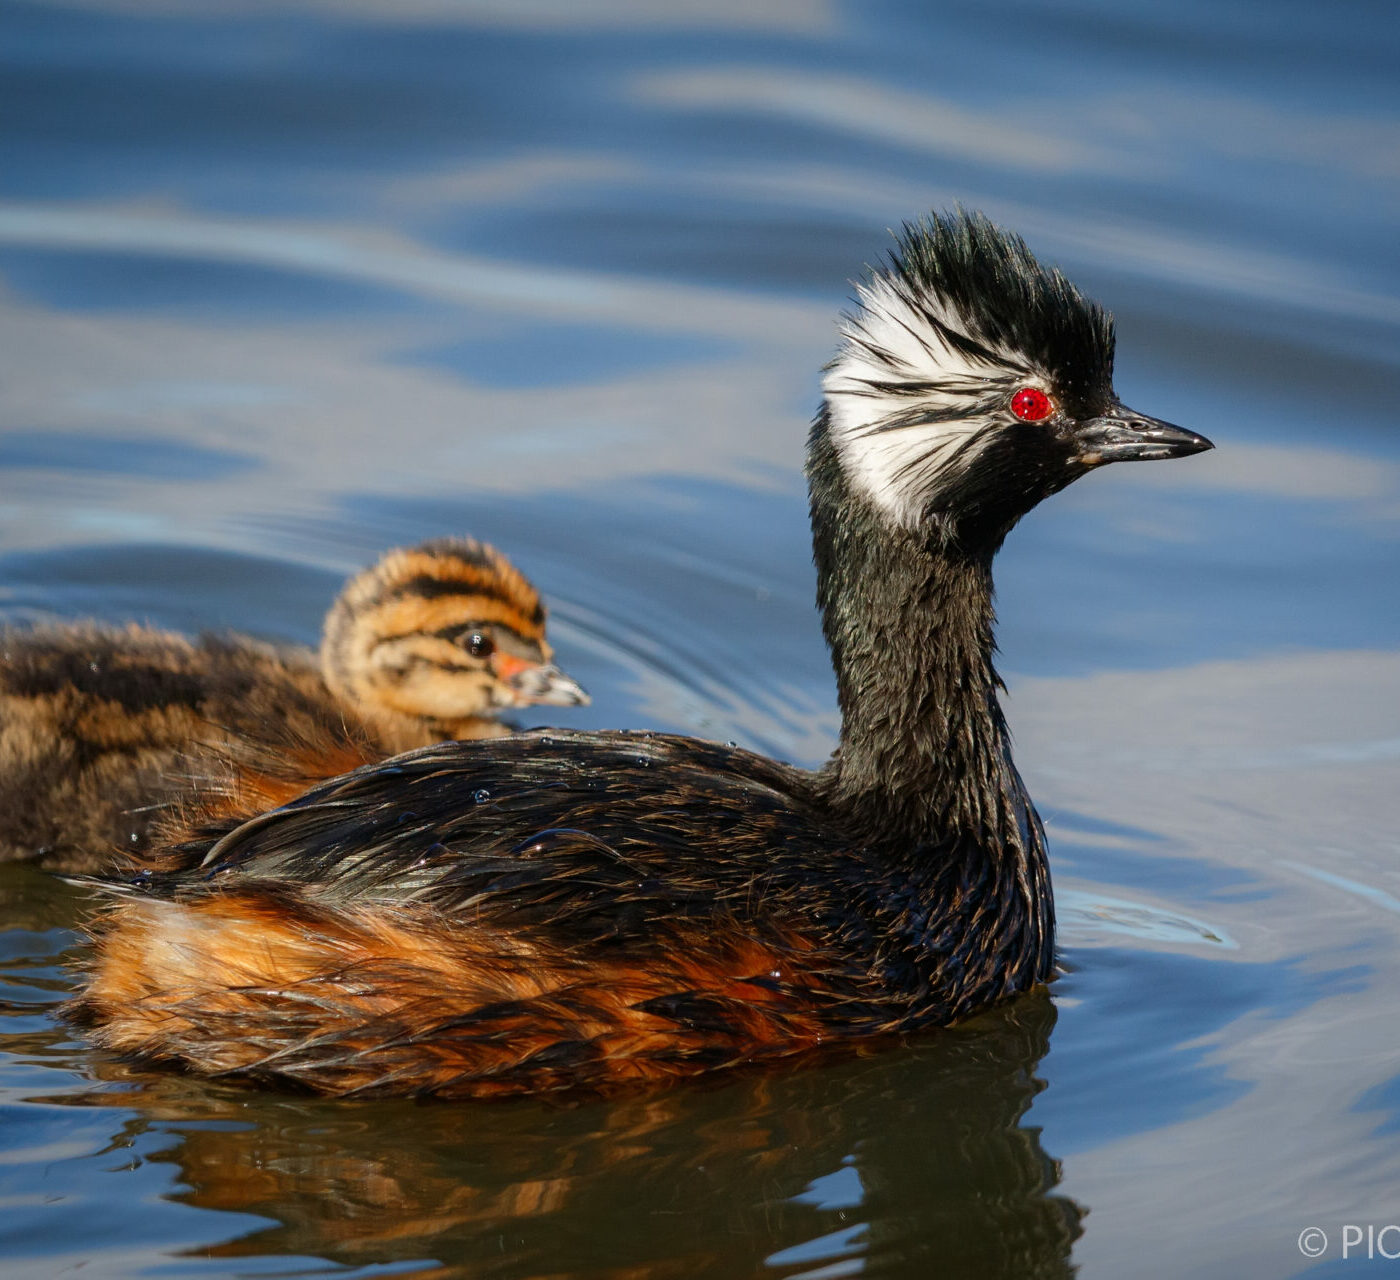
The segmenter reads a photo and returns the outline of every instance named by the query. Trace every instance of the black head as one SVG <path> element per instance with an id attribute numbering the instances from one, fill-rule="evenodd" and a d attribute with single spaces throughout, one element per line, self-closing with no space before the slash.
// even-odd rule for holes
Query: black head
<path id="1" fill-rule="evenodd" d="M 1113 319 L 1058 272 L 1041 267 L 1020 238 L 997 228 L 982 215 L 957 212 L 906 225 L 889 260 L 858 288 L 859 309 L 845 319 L 843 346 L 826 370 L 823 430 L 835 452 L 849 489 L 902 528 L 970 546 L 996 545 L 1023 513 L 1094 467 L 1113 461 L 1181 456 L 1212 447 L 1202 436 L 1129 411 L 1117 399 L 1112 387 Z"/>

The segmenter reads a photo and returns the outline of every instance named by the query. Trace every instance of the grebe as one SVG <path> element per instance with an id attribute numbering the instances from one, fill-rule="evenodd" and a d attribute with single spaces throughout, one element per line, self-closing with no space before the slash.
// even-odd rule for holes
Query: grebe
<path id="1" fill-rule="evenodd" d="M 367 722 L 377 745 L 392 753 L 438 741 L 500 737 L 512 731 L 493 717 L 503 710 L 537 705 L 576 706 L 589 702 L 581 687 L 552 663 L 553 651 L 545 637 L 546 610 L 534 586 L 495 547 L 465 538 L 438 538 L 410 549 L 387 552 L 375 566 L 350 580 L 326 617 L 320 656 L 322 673 L 330 692 Z"/>
<path id="2" fill-rule="evenodd" d="M 230 751 L 239 755 L 241 801 L 276 802 L 320 779 L 409 748 L 451 738 L 497 737 L 509 731 L 493 716 L 503 709 L 539 703 L 570 705 L 586 700 L 579 686 L 555 667 L 545 635 L 545 610 L 534 587 L 496 549 L 473 540 L 446 538 L 386 554 L 376 565 L 351 579 L 327 616 L 319 666 L 310 651 L 271 645 L 240 635 L 188 637 L 146 627 L 111 628 L 87 623 L 0 633 L 0 860 L 27 859 L 58 870 L 94 870 L 120 853 L 141 854 L 167 807 L 190 797 Z"/>
<path id="3" fill-rule="evenodd" d="M 117 900 L 98 926 L 86 984 L 67 1011 L 104 1048 L 201 1072 L 337 1094 L 478 1097 L 569 1089 L 598 1092 L 796 1053 L 824 1043 L 952 1023 L 1052 977 L 1053 911 L 1043 830 L 1013 763 L 993 665 L 992 558 L 1014 523 L 1041 500 L 1101 464 L 1187 455 L 1212 447 L 1202 436 L 1126 409 L 1111 388 L 1112 320 L 982 215 L 955 213 L 906 227 L 888 264 L 869 275 L 826 377 L 807 457 L 819 599 L 843 716 L 839 745 L 826 766 L 812 773 L 735 748 L 666 734 L 540 731 L 495 741 L 433 745 L 334 779 L 250 820 L 217 824 L 169 855 L 175 870 L 100 882 Z"/>

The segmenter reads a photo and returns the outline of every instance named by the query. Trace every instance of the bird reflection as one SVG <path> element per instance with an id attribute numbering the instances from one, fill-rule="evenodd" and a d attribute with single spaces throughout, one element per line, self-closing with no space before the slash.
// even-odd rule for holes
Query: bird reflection
<path id="1" fill-rule="evenodd" d="M 1067 1277 L 1083 1211 L 1055 1190 L 1060 1170 L 1022 1119 L 1041 1084 L 1033 1076 L 1056 1016 L 1048 996 L 1037 992 L 962 1027 L 834 1062 L 820 1059 L 695 1087 L 564 1107 L 533 1101 L 479 1105 L 359 1104 L 261 1094 L 102 1063 L 97 1070 L 120 1089 L 73 1100 L 129 1108 L 125 1140 L 162 1132 L 176 1141 L 153 1159 L 175 1165 L 181 1189 L 171 1197 L 204 1209 L 260 1215 L 272 1224 L 198 1253 L 222 1257 L 315 1256 L 346 1265 L 398 1263 L 394 1274 L 481 1277 L 627 1278 L 879 1275 L 898 1276 Z"/>

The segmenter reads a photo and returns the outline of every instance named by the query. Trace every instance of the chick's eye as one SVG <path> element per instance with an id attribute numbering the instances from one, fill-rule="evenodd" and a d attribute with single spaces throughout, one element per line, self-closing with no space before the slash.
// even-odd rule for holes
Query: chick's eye
<path id="1" fill-rule="evenodd" d="M 1016 392 L 1010 402 L 1011 412 L 1021 420 L 1033 422 L 1040 421 L 1050 416 L 1054 409 L 1054 403 L 1044 391 L 1034 387 L 1024 387 Z"/>
<path id="2" fill-rule="evenodd" d="M 491 656 L 495 649 L 495 644 L 490 637 L 480 632 L 473 632 L 467 638 L 465 642 L 466 649 L 473 657 L 486 658 Z"/>

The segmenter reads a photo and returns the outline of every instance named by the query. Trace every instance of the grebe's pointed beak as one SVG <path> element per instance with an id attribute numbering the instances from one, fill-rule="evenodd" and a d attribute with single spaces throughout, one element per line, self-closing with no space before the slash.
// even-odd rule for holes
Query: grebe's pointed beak
<path id="1" fill-rule="evenodd" d="M 510 678 L 509 683 L 516 692 L 520 705 L 541 704 L 560 706 L 588 705 L 592 699 L 575 680 L 553 664 L 526 666 Z"/>
<path id="2" fill-rule="evenodd" d="M 1081 422 L 1075 432 L 1079 446 L 1078 461 L 1090 467 L 1121 461 L 1138 461 L 1177 458 L 1212 449 L 1212 442 L 1198 433 L 1138 413 L 1120 404 L 1116 404 L 1107 414 Z"/>

